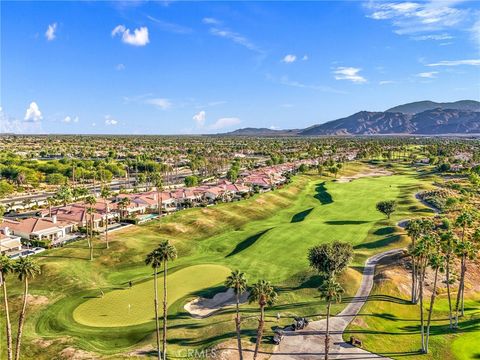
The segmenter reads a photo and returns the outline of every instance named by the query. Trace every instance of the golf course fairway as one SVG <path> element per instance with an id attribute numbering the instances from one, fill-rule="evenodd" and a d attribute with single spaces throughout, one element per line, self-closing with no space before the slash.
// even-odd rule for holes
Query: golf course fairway
<path id="1" fill-rule="evenodd" d="M 74 310 L 73 315 L 74 320 L 84 325 L 99 327 L 118 327 L 142 324 L 154 320 L 154 309 L 152 305 L 154 296 L 153 279 L 128 288 L 111 291 L 100 297 L 92 298 L 83 303 Z M 168 289 L 168 302 L 173 303 L 184 296 L 209 287 L 222 283 L 231 271 L 222 265 L 202 264 L 187 267 L 168 275 L 168 283 L 171 284 Z M 163 298 L 163 276 L 159 274 L 158 284 L 159 288 L 159 299 Z"/>

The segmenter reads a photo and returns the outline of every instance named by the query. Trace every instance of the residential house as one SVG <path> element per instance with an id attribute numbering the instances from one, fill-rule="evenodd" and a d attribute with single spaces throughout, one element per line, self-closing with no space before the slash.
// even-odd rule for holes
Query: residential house
<path id="1" fill-rule="evenodd" d="M 22 247 L 21 238 L 20 236 L 13 235 L 10 230 L 8 226 L 4 226 L 3 228 L 0 228 L 0 253 L 2 254 L 6 254 L 12 252 L 21 250 Z"/>

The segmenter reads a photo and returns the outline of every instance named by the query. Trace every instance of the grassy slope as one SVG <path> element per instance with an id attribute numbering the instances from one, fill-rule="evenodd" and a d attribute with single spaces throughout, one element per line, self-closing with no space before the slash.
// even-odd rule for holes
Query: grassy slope
<path id="1" fill-rule="evenodd" d="M 268 311 L 271 320 L 278 311 L 285 317 L 294 313 L 315 316 L 325 309 L 315 289 L 319 282 L 308 268 L 305 251 L 314 244 L 337 239 L 352 242 L 356 248 L 356 265 L 361 266 L 366 256 L 390 247 L 398 247 L 405 244 L 405 239 L 395 233 L 395 219 L 407 217 L 411 211 L 422 211 L 422 207 L 415 203 L 412 195 L 422 184 L 410 174 L 389 177 L 361 179 L 345 184 L 326 182 L 318 177 L 300 176 L 288 187 L 241 202 L 202 209 L 193 209 L 181 212 L 160 221 L 112 235 L 112 248 L 107 252 L 98 244 L 95 262 L 85 261 L 88 251 L 82 242 L 57 250 L 51 251 L 42 258 L 43 276 L 32 282 L 32 293 L 47 296 L 54 303 L 41 312 L 30 312 L 26 330 L 26 353 L 38 359 L 48 359 L 66 345 L 55 341 L 45 350 L 31 344 L 30 340 L 39 336 L 55 339 L 60 335 L 70 335 L 78 346 L 106 354 L 124 351 L 128 348 L 151 344 L 153 322 L 122 328 L 98 328 L 81 325 L 73 320 L 72 313 L 77 306 L 86 301 L 88 296 L 98 296 L 100 287 L 104 291 L 125 285 L 130 279 L 136 282 L 148 280 L 151 273 L 143 264 L 144 255 L 163 238 L 170 238 L 179 249 L 180 257 L 173 265 L 172 273 L 193 264 L 211 263 L 222 264 L 230 268 L 239 268 L 247 272 L 250 282 L 260 278 L 271 280 L 278 288 L 280 295 L 279 304 Z M 174 352 L 182 347 L 205 347 L 233 337 L 232 311 L 227 309 L 208 319 L 200 321 L 191 319 L 183 309 L 183 304 L 195 295 L 211 295 L 220 288 L 211 288 L 208 292 L 198 290 L 172 304 L 169 309 L 171 349 Z M 392 221 L 386 221 L 375 210 L 374 204 L 381 199 L 399 199 L 401 207 Z M 242 308 L 247 319 L 244 325 L 246 338 L 254 334 L 255 322 L 255 306 L 245 304 Z M 349 296 L 355 292 L 360 276 L 355 267 L 344 275 L 343 281 Z M 13 283 L 14 291 L 19 292 L 19 283 Z M 334 310 L 338 311 L 344 305 L 338 304 Z M 357 170 L 350 165 L 346 172 Z"/>
<path id="2" fill-rule="evenodd" d="M 445 297 L 439 297 L 434 307 L 434 312 L 431 329 L 430 348 L 429 354 L 425 355 L 419 353 L 420 345 L 419 306 L 410 304 L 404 295 L 400 294 L 395 286 L 390 282 L 375 285 L 372 298 L 362 310 L 362 315 L 355 320 L 354 324 L 350 326 L 344 337 L 347 339 L 352 335 L 362 340 L 365 347 L 371 351 L 382 354 L 389 357 L 401 359 L 459 359 L 463 360 L 480 358 L 480 351 L 478 345 L 478 340 L 480 336 L 480 306 L 478 294 L 467 300 L 465 304 L 466 312 L 465 318 L 461 319 L 459 330 L 453 332 L 449 330 L 448 313 L 448 303 Z M 430 298 L 426 297 L 425 309 L 427 309 Z"/>

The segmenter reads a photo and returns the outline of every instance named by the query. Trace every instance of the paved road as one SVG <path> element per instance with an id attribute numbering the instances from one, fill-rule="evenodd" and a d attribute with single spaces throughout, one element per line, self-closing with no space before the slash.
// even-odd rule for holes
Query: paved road
<path id="1" fill-rule="evenodd" d="M 342 312 L 330 319 L 330 324 L 331 342 L 329 354 L 329 359 L 375 359 L 388 360 L 389 358 L 374 354 L 344 342 L 342 335 L 349 324 L 358 314 L 368 298 L 373 286 L 375 265 L 384 257 L 400 253 L 404 249 L 394 249 L 376 255 L 367 259 L 363 273 L 362 283 L 356 294 L 352 300 Z M 285 337 L 272 356 L 271 360 L 317 360 L 324 356 L 324 346 L 326 319 L 312 322 L 306 331 L 288 332 Z"/>

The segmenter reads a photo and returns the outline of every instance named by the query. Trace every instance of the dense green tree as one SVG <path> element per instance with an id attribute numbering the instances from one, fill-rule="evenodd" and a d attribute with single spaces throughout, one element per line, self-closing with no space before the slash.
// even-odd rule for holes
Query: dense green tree
<path id="1" fill-rule="evenodd" d="M 376 205 L 376 209 L 380 212 L 387 216 L 388 219 L 390 219 L 392 213 L 394 213 L 396 209 L 396 202 L 393 200 L 390 200 L 386 201 L 382 201 L 377 203 Z"/>

